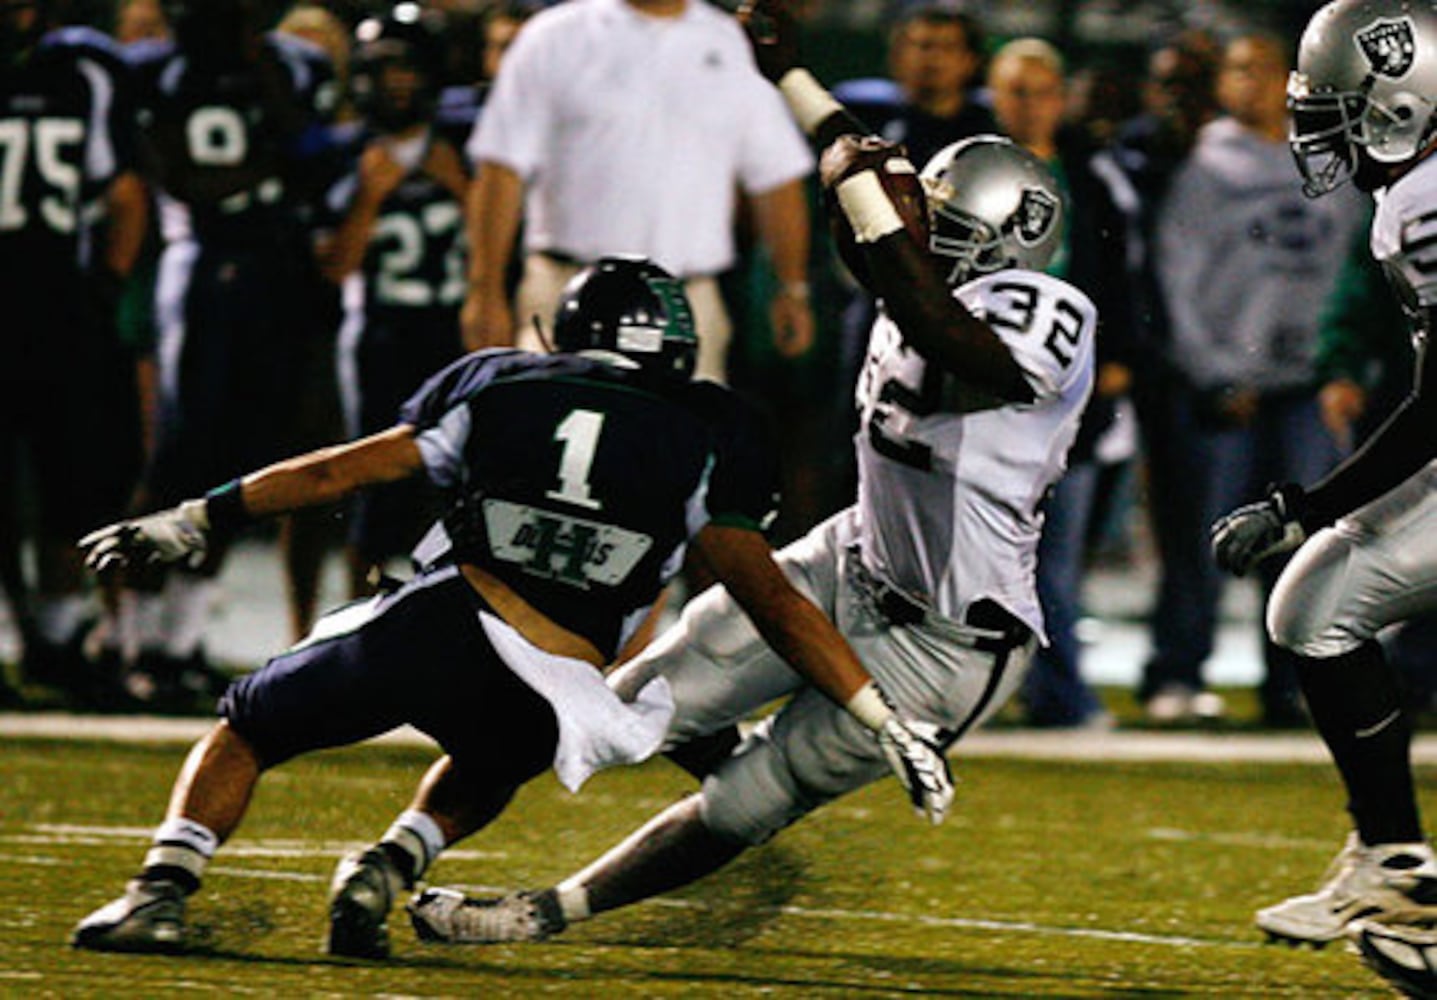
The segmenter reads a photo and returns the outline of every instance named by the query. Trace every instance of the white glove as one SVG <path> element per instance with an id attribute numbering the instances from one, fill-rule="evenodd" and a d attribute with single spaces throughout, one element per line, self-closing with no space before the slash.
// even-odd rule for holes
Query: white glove
<path id="1" fill-rule="evenodd" d="M 1290 551 L 1300 546 L 1308 537 L 1296 514 L 1305 496 L 1300 487 L 1289 485 L 1272 489 L 1267 498 L 1238 508 L 1213 524 L 1211 531 L 1211 545 L 1214 558 L 1219 567 L 1238 576 L 1244 576 L 1265 558 Z"/>
<path id="2" fill-rule="evenodd" d="M 208 545 L 209 521 L 205 500 L 190 500 L 178 506 L 140 518 L 115 523 L 86 535 L 78 544 L 85 553 L 86 565 L 98 573 L 131 567 L 182 562 L 194 567 L 203 559 Z"/>
<path id="3" fill-rule="evenodd" d="M 955 792 L 953 779 L 947 760 L 937 747 L 914 731 L 916 724 L 894 717 L 889 719 L 878 733 L 878 742 L 890 767 L 905 787 L 916 814 L 925 817 L 935 826 L 942 823 L 952 803 Z"/>
<path id="4" fill-rule="evenodd" d="M 926 816 L 934 826 L 943 821 L 954 797 L 954 783 L 947 761 L 934 741 L 922 734 L 926 730 L 930 736 L 936 735 L 936 726 L 900 718 L 875 681 L 870 681 L 851 697 L 845 707 L 854 717 L 874 731 L 885 759 L 906 790 L 917 815 Z"/>

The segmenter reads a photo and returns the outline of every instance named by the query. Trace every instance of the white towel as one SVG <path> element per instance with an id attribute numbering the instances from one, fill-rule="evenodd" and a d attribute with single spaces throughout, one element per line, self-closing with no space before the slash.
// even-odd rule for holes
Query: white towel
<path id="1" fill-rule="evenodd" d="M 615 765 L 642 762 L 660 749 L 675 709 L 668 682 L 660 676 L 646 684 L 633 702 L 622 701 L 608 687 L 600 670 L 585 661 L 551 654 L 533 645 L 508 624 L 488 612 L 479 612 L 480 621 L 496 651 L 513 672 L 552 705 L 559 724 L 559 737 L 553 767 L 563 786 L 575 792 L 598 770 Z"/>

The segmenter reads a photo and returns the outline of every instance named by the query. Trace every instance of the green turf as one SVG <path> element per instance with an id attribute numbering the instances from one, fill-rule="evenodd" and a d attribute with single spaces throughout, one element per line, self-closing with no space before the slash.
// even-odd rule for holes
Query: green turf
<path id="1" fill-rule="evenodd" d="M 1313 884 L 1345 834 L 1338 787 L 1323 767 L 1056 764 L 983 760 L 955 764 L 963 779 L 954 817 L 941 829 L 928 829 L 908 812 L 894 783 L 884 782 L 813 816 L 708 881 L 663 900 L 605 916 L 542 945 L 460 949 L 419 945 L 401 916 L 393 925 L 396 957 L 384 964 L 330 960 L 319 954 L 329 873 L 338 854 L 375 836 L 403 804 L 428 758 L 418 749 L 357 748 L 298 760 L 266 778 L 240 835 L 218 858 L 189 911 L 199 950 L 181 959 L 77 953 L 64 944 L 73 922 L 114 895 L 139 861 L 183 749 L 0 740 L 4 771 L 0 840 L 4 903 L 0 910 L 0 996 L 166 996 L 204 992 L 243 996 L 668 996 L 1337 997 L 1386 995 L 1379 982 L 1339 945 L 1317 952 L 1264 945 L 1250 923 L 1252 909 Z M 436 880 L 478 887 L 546 884 L 601 850 L 689 785 L 666 763 L 599 776 L 577 797 L 545 778 L 524 790 L 506 817 L 438 865 Z"/>

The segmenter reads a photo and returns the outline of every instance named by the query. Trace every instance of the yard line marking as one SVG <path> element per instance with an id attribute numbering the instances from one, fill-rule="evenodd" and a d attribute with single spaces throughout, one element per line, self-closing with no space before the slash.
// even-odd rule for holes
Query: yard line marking
<path id="1" fill-rule="evenodd" d="M 1170 732 L 1123 730 L 1108 732 L 995 729 L 973 733 L 955 746 L 954 757 L 1107 762 L 1120 761 L 1226 763 L 1246 762 L 1330 764 L 1329 754 L 1315 732 L 1289 733 Z M 98 740 L 128 743 L 192 743 L 214 727 L 214 719 L 206 717 L 186 718 L 118 715 L 88 716 L 57 712 L 11 712 L 0 712 L 0 737 Z M 368 743 L 433 748 L 432 740 L 410 727 L 401 727 Z M 1413 739 L 1411 754 L 1415 764 L 1437 764 L 1437 735 L 1427 734 Z"/>
<path id="2" fill-rule="evenodd" d="M 894 913 L 886 911 L 815 908 L 787 905 L 756 908 L 756 912 L 774 913 L 808 919 L 862 921 L 894 923 L 917 923 L 934 928 L 983 930 L 1189 948 L 1222 948 L 1253 949 L 1265 946 L 1259 941 L 1196 938 L 1178 935 L 1164 935 L 1090 928 L 1049 926 L 1026 921 L 1008 921 L 979 918 L 946 917 Z M 661 897 L 644 901 L 655 906 L 696 911 L 709 911 L 713 908 L 701 902 Z M 512 891 L 512 887 L 457 883 L 448 883 L 449 887 L 485 895 L 497 895 Z"/>
<path id="3" fill-rule="evenodd" d="M 154 828 L 123 826 L 96 826 L 40 823 L 28 827 L 36 833 L 0 835 L 0 842 L 35 845 L 104 846 L 121 841 L 148 844 L 153 836 Z M 224 854 L 231 857 L 284 858 L 336 857 L 349 851 L 369 846 L 368 842 L 346 841 L 311 841 L 289 838 L 267 838 L 250 840 L 240 839 L 224 845 Z M 501 861 L 509 859 L 509 852 L 461 848 L 445 851 L 445 857 L 465 861 Z"/>
<path id="4" fill-rule="evenodd" d="M 1308 850 L 1331 850 L 1333 842 L 1325 839 L 1297 838 L 1251 833 L 1231 833 L 1192 831 L 1170 828 L 1153 828 L 1146 831 L 1146 836 L 1151 839 L 1174 842 L 1197 841 L 1240 847 L 1285 850 L 1295 849 Z"/>

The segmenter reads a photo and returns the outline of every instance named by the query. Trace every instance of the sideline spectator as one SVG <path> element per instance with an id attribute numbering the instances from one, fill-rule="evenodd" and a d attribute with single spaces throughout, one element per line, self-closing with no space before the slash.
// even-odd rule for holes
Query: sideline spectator
<path id="1" fill-rule="evenodd" d="M 1270 482 L 1313 482 L 1334 465 L 1340 456 L 1319 415 L 1315 361 L 1321 305 L 1331 291 L 1362 213 L 1357 195 L 1349 190 L 1317 202 L 1304 198 L 1292 170 L 1286 97 L 1289 60 L 1281 39 L 1251 33 L 1229 42 L 1223 55 L 1217 90 L 1224 116 L 1202 127 L 1192 154 L 1174 177 L 1159 220 L 1156 264 L 1171 325 L 1166 358 L 1175 377 L 1165 400 L 1183 489 L 1195 496 L 1190 520 L 1168 525 L 1182 540 L 1164 549 L 1179 558 L 1163 561 L 1163 594 L 1181 594 L 1180 611 L 1154 620 L 1156 655 L 1144 679 L 1147 713 L 1154 722 L 1177 722 L 1194 714 L 1193 699 L 1205 688 L 1201 668 L 1212 653 L 1224 578 L 1205 546 L 1204 527 Z M 1306 725 L 1290 655 L 1265 639 L 1265 674 L 1260 690 L 1262 721 L 1273 726 Z M 1270 559 L 1260 574 L 1264 595 L 1271 588 L 1284 562 Z"/>
<path id="2" fill-rule="evenodd" d="M 733 264 L 734 211 L 739 188 L 750 195 L 758 235 L 768 249 L 780 283 L 770 305 L 776 346 L 786 356 L 799 356 L 811 346 L 814 328 L 808 300 L 809 222 L 803 179 L 811 168 L 812 158 L 773 89 L 757 74 L 739 28 L 728 15 L 699 0 L 591 0 L 547 9 L 530 19 L 507 55 L 467 151 L 479 170 L 469 198 L 470 288 L 463 315 L 467 347 L 498 344 L 543 345 L 533 319 L 548 316 L 563 284 L 585 264 L 606 253 L 639 253 L 681 276 L 695 308 L 700 339 L 699 376 L 724 380 L 731 329 L 715 276 Z M 514 309 L 505 294 L 504 280 L 521 216 L 524 220 L 525 268 Z"/>

